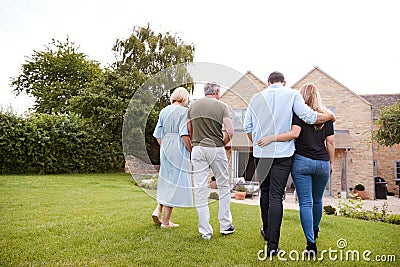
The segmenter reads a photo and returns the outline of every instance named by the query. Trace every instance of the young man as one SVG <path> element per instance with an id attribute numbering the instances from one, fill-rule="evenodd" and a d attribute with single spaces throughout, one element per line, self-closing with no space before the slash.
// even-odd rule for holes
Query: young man
<path id="1" fill-rule="evenodd" d="M 220 88 L 217 84 L 211 83 L 207 83 L 204 87 L 204 91 L 205 97 L 196 101 L 189 106 L 188 117 L 188 127 L 192 142 L 192 151 L 191 158 L 193 167 L 194 193 L 194 200 L 198 216 L 198 229 L 203 239 L 209 240 L 213 234 L 213 230 L 209 222 L 210 218 L 210 214 L 208 204 L 208 176 L 211 168 L 213 171 L 217 184 L 219 196 L 219 209 L 218 216 L 220 224 L 220 233 L 225 234 L 232 234 L 235 230 L 232 224 L 232 218 L 230 210 L 230 189 L 228 171 L 228 162 L 224 146 L 228 143 L 233 134 L 233 127 L 231 117 L 227 105 L 219 100 L 220 94 Z M 223 125 L 225 129 L 225 134 L 222 130 Z"/>
<path id="2" fill-rule="evenodd" d="M 282 198 L 287 181 L 293 162 L 293 156 L 295 149 L 294 140 L 283 142 L 274 142 L 264 146 L 261 140 L 263 136 L 273 136 L 282 133 L 287 132 L 291 129 L 293 112 L 301 119 L 308 124 L 321 123 L 330 120 L 335 120 L 334 114 L 324 114 L 315 112 L 305 104 L 303 99 L 299 92 L 290 88 L 285 87 L 286 83 L 283 74 L 278 72 L 272 72 L 268 79 L 268 88 L 254 95 L 251 100 L 245 117 L 244 128 L 253 144 L 253 155 L 255 159 L 256 173 L 259 179 L 261 192 L 260 201 L 261 214 L 263 225 L 261 229 L 261 234 L 268 243 L 267 248 L 268 255 L 277 255 L 283 211 Z"/>

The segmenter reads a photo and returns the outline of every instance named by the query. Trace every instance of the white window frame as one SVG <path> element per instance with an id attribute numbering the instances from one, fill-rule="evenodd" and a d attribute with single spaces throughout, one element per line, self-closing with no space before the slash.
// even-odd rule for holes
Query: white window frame
<path id="1" fill-rule="evenodd" d="M 326 106 L 326 107 L 329 111 L 333 112 L 333 113 L 336 117 L 336 108 L 333 106 Z M 334 129 L 336 129 L 336 122 L 333 123 Z"/>
<path id="2" fill-rule="evenodd" d="M 400 160 L 396 160 L 395 162 L 394 160 L 394 175 L 395 179 L 400 179 Z"/>
<path id="3" fill-rule="evenodd" d="M 247 109 L 244 109 L 236 108 L 234 109 L 233 110 L 233 122 L 234 130 L 237 131 L 242 131 L 244 130 L 243 125 L 245 116 Z M 236 122 L 235 119 L 240 116 L 240 124 L 241 122 L 239 129 L 238 127 L 234 127 L 236 126 Z"/>

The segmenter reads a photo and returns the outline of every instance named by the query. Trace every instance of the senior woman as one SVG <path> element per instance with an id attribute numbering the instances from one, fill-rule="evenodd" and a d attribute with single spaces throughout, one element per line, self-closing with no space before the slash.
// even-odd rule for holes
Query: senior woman
<path id="1" fill-rule="evenodd" d="M 170 221 L 172 211 L 174 207 L 187 207 L 192 206 L 192 185 L 190 175 L 190 157 L 191 145 L 187 125 L 187 110 L 186 106 L 189 99 L 189 93 L 185 88 L 179 87 L 173 91 L 170 97 L 171 104 L 161 110 L 157 124 L 153 135 L 157 140 L 160 145 L 160 168 L 157 187 L 157 193 L 156 197 L 158 204 L 152 215 L 153 221 L 158 224 L 163 228 L 177 227 L 178 225 Z M 162 210 L 164 207 L 164 217 L 161 219 Z"/>

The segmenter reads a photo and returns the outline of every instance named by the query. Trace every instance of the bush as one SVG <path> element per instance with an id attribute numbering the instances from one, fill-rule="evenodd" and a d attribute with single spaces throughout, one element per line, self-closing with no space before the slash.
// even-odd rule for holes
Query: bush
<path id="1" fill-rule="evenodd" d="M 400 224 L 400 215 L 396 214 L 389 214 L 388 205 L 386 201 L 379 210 L 379 207 L 374 206 L 372 211 L 367 210 L 363 209 L 364 203 L 361 198 L 357 198 L 356 200 L 352 199 L 340 199 L 339 204 L 337 208 L 338 210 L 338 214 L 347 217 L 375 221 L 379 221 L 394 224 Z"/>
<path id="2" fill-rule="evenodd" d="M 387 221 L 389 223 L 393 224 L 400 225 L 400 215 L 398 214 L 392 214 L 388 216 Z"/>
<path id="3" fill-rule="evenodd" d="M 235 186 L 235 191 L 240 192 L 246 192 L 246 189 L 244 185 L 239 184 Z"/>
<path id="4" fill-rule="evenodd" d="M 333 206 L 329 205 L 328 206 L 324 206 L 323 209 L 325 213 L 325 214 L 329 215 L 333 215 L 336 214 L 336 210 Z"/>
<path id="5" fill-rule="evenodd" d="M 122 151 L 120 144 L 111 144 L 107 142 L 107 138 L 101 129 L 97 129 L 93 127 L 83 119 L 75 115 L 66 115 L 34 114 L 27 118 L 22 118 L 10 113 L 0 113 L 0 174 L 45 174 L 68 173 L 83 173 L 104 172 L 114 170 L 121 170 L 124 162 Z"/>
<path id="6" fill-rule="evenodd" d="M 357 184 L 354 189 L 355 189 L 359 191 L 365 191 L 365 186 L 361 184 Z"/>

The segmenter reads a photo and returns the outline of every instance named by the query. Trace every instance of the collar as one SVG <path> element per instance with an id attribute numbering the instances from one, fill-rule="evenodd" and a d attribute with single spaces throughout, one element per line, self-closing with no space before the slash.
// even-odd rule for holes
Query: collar
<path id="1" fill-rule="evenodd" d="M 272 84 L 267 88 L 270 89 L 278 89 L 284 87 L 282 84 Z"/>

